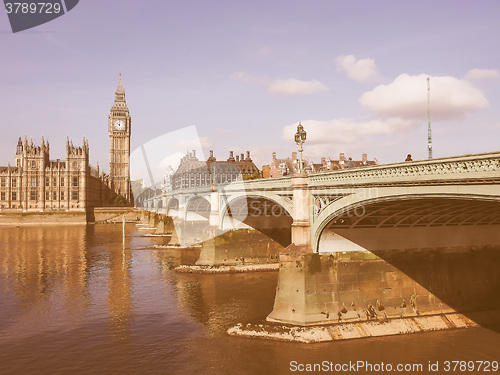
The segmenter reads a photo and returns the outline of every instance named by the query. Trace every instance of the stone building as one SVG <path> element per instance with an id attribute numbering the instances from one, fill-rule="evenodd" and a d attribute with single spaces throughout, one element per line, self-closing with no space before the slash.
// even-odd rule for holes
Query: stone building
<path id="1" fill-rule="evenodd" d="M 248 151 L 245 158 L 244 153 L 235 157 L 233 151 L 230 151 L 229 158 L 225 161 L 217 161 L 213 154 L 213 150 L 210 150 L 210 156 L 206 161 L 200 160 L 196 157 L 195 151 L 189 152 L 182 158 L 179 166 L 175 173 L 171 176 L 171 184 L 172 190 L 195 187 L 223 184 L 244 180 L 246 179 L 260 177 L 260 172 L 253 162 Z"/>
<path id="2" fill-rule="evenodd" d="M 42 138 L 41 145 L 37 146 L 25 137 L 24 142 L 19 138 L 16 150 L 14 166 L 0 167 L 0 209 L 5 209 L 29 211 L 33 210 L 37 211 L 50 210 L 83 211 L 88 208 L 106 206 L 111 205 L 119 194 L 123 197 L 122 201 L 130 203 L 132 199 L 130 187 L 129 166 L 131 120 L 125 101 L 125 95 L 121 82 L 121 76 L 115 96 L 115 102 L 111 110 L 108 127 L 110 142 L 110 175 L 101 173 L 98 166 L 95 168 L 89 165 L 89 147 L 88 140 L 84 139 L 81 147 L 76 147 L 68 138 L 66 142 L 66 160 L 50 160 L 50 143 Z"/>

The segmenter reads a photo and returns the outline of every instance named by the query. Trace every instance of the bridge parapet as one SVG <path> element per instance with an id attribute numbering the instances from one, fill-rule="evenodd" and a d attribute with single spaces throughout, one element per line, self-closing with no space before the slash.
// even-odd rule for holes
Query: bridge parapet
<path id="1" fill-rule="evenodd" d="M 291 187 L 292 176 L 283 176 L 285 177 L 264 178 L 266 179 L 249 180 L 245 181 L 244 186 L 246 190 L 262 190 L 283 189 L 287 189 Z M 234 189 L 232 186 L 228 186 L 225 190 L 230 191 Z"/>
<path id="2" fill-rule="evenodd" d="M 323 173 L 311 174 L 309 180 L 309 187 L 322 186 L 354 185 L 363 184 L 404 184 L 436 181 L 440 182 L 445 181 L 485 180 L 500 180 L 500 152 L 483 154 L 409 162 L 357 168 Z"/>
<path id="3" fill-rule="evenodd" d="M 238 192 L 248 190 L 269 190 L 286 189 L 291 187 L 291 182 L 292 176 L 287 176 L 283 177 L 279 177 L 251 180 L 233 182 L 226 184 L 218 184 L 213 186 L 204 186 L 188 188 L 184 188 L 172 191 L 166 193 L 167 196 L 179 194 L 184 194 L 184 195 L 208 193 L 213 191 L 226 192 Z"/>

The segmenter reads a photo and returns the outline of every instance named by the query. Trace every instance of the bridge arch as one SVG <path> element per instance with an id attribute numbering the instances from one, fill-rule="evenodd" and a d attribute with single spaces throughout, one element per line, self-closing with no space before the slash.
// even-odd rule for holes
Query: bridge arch
<path id="1" fill-rule="evenodd" d="M 227 199 L 222 196 L 223 204 L 221 204 L 220 219 L 222 229 L 230 229 L 242 223 L 255 229 L 265 234 L 277 242 L 284 246 L 288 246 L 291 242 L 292 207 L 291 203 L 282 197 L 265 194 L 254 194 L 253 192 L 250 194 L 246 193 L 232 195 Z"/>
<path id="2" fill-rule="evenodd" d="M 494 186 L 482 186 L 478 185 L 458 186 L 451 185 L 433 187 L 432 192 L 422 186 L 389 188 L 371 188 L 361 189 L 334 201 L 325 207 L 317 214 L 311 227 L 311 244 L 315 251 L 324 251 L 320 246 L 326 229 L 342 235 L 353 233 L 352 229 L 364 230 L 366 236 L 370 232 L 370 236 L 376 238 L 370 242 L 381 241 L 379 234 L 383 232 L 381 228 L 412 228 L 477 225 L 495 225 L 500 224 L 500 198 L 496 192 Z M 369 244 L 370 241 L 361 240 L 362 244 Z M 401 234 L 410 230 L 400 230 Z M 350 236 L 355 238 L 359 240 L 359 236 Z"/>
<path id="3" fill-rule="evenodd" d="M 171 217 L 179 217 L 179 208 L 180 204 L 179 199 L 173 196 L 169 196 L 165 201 L 165 206 L 166 214 Z"/>
<path id="4" fill-rule="evenodd" d="M 253 200 L 260 199 L 272 202 L 278 205 L 292 217 L 293 211 L 293 204 L 291 198 L 284 197 L 275 193 L 267 191 L 260 191 L 258 192 L 243 192 L 227 196 L 221 195 L 221 199 L 223 203 L 221 205 L 221 215 L 228 212 L 228 206 L 230 207 L 236 201 L 244 198 L 248 198 Z"/>
<path id="5" fill-rule="evenodd" d="M 211 204 L 208 198 L 204 196 L 195 195 L 189 198 L 186 202 L 186 221 L 202 221 L 209 220 L 211 209 Z"/>
<path id="6" fill-rule="evenodd" d="M 166 201 L 166 206 L 167 208 L 171 208 L 177 210 L 179 207 L 179 199 L 173 196 L 169 197 L 168 197 Z"/>

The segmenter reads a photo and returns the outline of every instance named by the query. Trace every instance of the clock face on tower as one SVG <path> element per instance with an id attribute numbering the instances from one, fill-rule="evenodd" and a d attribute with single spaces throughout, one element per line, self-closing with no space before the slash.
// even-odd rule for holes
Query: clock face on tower
<path id="1" fill-rule="evenodd" d="M 115 130 L 124 130 L 125 128 L 125 121 L 121 119 L 118 119 L 114 121 L 113 126 Z"/>

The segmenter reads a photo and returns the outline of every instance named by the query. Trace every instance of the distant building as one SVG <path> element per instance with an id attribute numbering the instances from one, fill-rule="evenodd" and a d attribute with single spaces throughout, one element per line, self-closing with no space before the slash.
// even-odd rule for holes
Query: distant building
<path id="1" fill-rule="evenodd" d="M 164 170 L 164 175 L 162 181 L 162 189 L 164 192 L 168 192 L 172 191 L 172 177 L 174 173 L 173 169 L 171 165 L 168 165 L 165 171 Z"/>
<path id="2" fill-rule="evenodd" d="M 182 158 L 178 168 L 171 178 L 171 186 L 173 190 L 195 187 L 230 183 L 235 181 L 239 181 L 251 178 L 260 177 L 260 172 L 253 162 L 248 151 L 245 158 L 244 154 L 238 155 L 235 158 L 232 150 L 227 161 L 217 161 L 213 154 L 213 150 L 210 150 L 210 157 L 205 161 L 199 160 L 196 156 L 195 151 L 189 152 Z"/>
<path id="3" fill-rule="evenodd" d="M 277 158 L 276 152 L 273 152 L 272 157 L 272 163 L 268 166 L 264 166 L 263 169 L 269 170 L 269 177 L 278 177 L 295 174 L 297 169 L 297 153 L 293 152 L 291 158 L 281 159 Z"/>
<path id="4" fill-rule="evenodd" d="M 271 177 L 270 170 L 270 165 L 264 165 L 262 168 L 262 176 L 263 178 L 267 178 Z"/>
<path id="5" fill-rule="evenodd" d="M 106 206 L 115 203 L 115 197 L 122 204 L 131 204 L 133 197 L 131 191 L 129 165 L 131 125 L 131 120 L 125 100 L 125 92 L 123 88 L 120 75 L 118 86 L 115 95 L 115 100 L 110 112 L 108 119 L 110 174 L 100 173 L 99 166 L 95 168 L 89 165 L 89 147 L 88 140 L 84 139 L 81 147 L 75 147 L 68 138 L 66 142 L 66 160 L 50 160 L 50 145 L 42 138 L 41 146 L 36 146 L 25 137 L 24 143 L 20 137 L 16 149 L 15 166 L 0 167 L 0 209 L 33 210 L 83 210 L 94 207 Z"/>
<path id="6" fill-rule="evenodd" d="M 372 160 L 368 160 L 368 155 L 365 153 L 362 154 L 361 160 L 354 160 L 345 156 L 345 153 L 339 153 L 339 160 L 334 160 L 329 157 L 325 159 L 325 157 L 321 158 L 321 163 L 314 165 L 315 172 L 323 172 L 328 171 L 337 170 L 349 168 L 350 163 L 352 168 L 374 165 L 378 165 L 378 162 L 376 158 Z"/>
<path id="7" fill-rule="evenodd" d="M 15 166 L 0 167 L 0 208 L 5 209 L 42 210 L 84 210 L 89 207 L 97 207 L 106 204 L 113 197 L 112 182 L 109 176 L 104 174 L 99 174 L 99 167 L 94 168 L 89 165 L 89 148 L 87 140 L 83 140 L 82 147 L 75 147 L 68 139 L 66 143 L 66 160 L 50 160 L 49 155 L 50 148 L 49 143 L 42 140 L 41 146 L 35 146 L 25 138 L 24 143 L 19 137 L 15 158 Z"/>
<path id="8" fill-rule="evenodd" d="M 377 165 L 378 161 L 375 159 L 371 161 L 368 158 L 367 154 L 362 154 L 361 160 L 357 161 L 346 158 L 344 153 L 340 153 L 338 160 L 334 160 L 330 157 L 326 158 L 326 157 L 321 158 L 321 163 L 315 163 L 311 162 L 306 158 L 304 158 L 305 173 L 314 173 L 338 170 L 351 167 L 358 167 L 372 165 Z M 297 157 L 297 153 L 293 152 L 291 158 L 282 159 L 278 159 L 275 152 L 273 154 L 271 164 L 263 166 L 263 178 L 291 175 L 297 173 L 298 162 Z"/>

